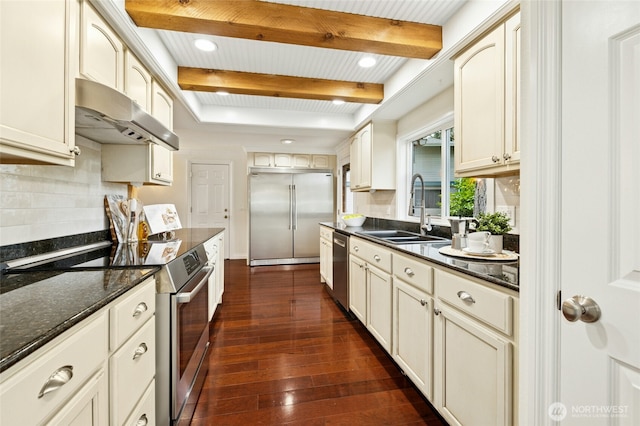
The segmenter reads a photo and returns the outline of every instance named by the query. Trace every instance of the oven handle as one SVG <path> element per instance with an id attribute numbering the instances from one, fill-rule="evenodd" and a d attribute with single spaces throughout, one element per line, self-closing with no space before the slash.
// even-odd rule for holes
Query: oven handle
<path id="1" fill-rule="evenodd" d="M 208 280 L 212 273 L 214 269 L 213 267 L 203 267 L 203 271 L 206 271 L 206 275 L 203 278 L 192 291 L 183 293 L 179 293 L 175 296 L 178 303 L 189 303 L 193 297 L 195 297 L 200 290 L 201 290 L 204 285 L 208 283 Z"/>

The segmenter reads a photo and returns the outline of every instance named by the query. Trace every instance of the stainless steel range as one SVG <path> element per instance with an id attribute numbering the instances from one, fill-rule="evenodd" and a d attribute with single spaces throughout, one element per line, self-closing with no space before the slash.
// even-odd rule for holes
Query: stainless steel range
<path id="1" fill-rule="evenodd" d="M 112 245 L 108 241 L 59 252 L 53 259 L 45 254 L 41 259 L 17 260 L 9 263 L 9 271 L 14 273 L 36 271 L 106 269 L 110 268 L 159 266 L 160 270 L 156 275 L 156 418 L 158 425 L 185 425 L 190 423 L 198 398 L 208 371 L 209 328 L 208 315 L 208 280 L 214 268 L 207 265 L 207 258 L 203 243 L 212 236 L 208 229 L 183 229 L 176 231 L 175 239 L 124 245 Z"/>

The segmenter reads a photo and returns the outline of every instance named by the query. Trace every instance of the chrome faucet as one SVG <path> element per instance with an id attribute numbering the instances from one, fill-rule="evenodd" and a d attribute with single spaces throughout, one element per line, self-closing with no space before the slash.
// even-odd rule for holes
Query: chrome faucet
<path id="1" fill-rule="evenodd" d="M 426 215 L 425 194 L 426 194 L 425 190 L 423 177 L 418 173 L 417 173 L 412 176 L 410 188 L 410 193 L 409 210 L 408 212 L 409 216 L 414 215 L 416 206 L 415 205 L 414 197 L 415 191 L 415 183 L 418 178 L 420 180 L 422 192 L 420 209 L 421 209 L 420 216 L 420 235 L 425 235 L 426 234 L 425 230 L 430 231 L 432 230 L 431 221 L 431 215 Z"/>

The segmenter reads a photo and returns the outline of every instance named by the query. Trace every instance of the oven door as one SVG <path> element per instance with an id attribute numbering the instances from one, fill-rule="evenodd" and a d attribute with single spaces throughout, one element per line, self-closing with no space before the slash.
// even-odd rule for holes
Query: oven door
<path id="1" fill-rule="evenodd" d="M 188 401 L 191 402 L 193 398 L 197 400 L 202 384 L 204 376 L 208 370 L 208 365 L 205 358 L 209 344 L 208 297 L 208 280 L 213 271 L 213 267 L 204 267 L 177 293 L 173 295 L 175 314 L 173 318 L 172 330 L 174 334 L 172 341 L 175 345 L 172 365 L 174 381 L 177 384 L 173 401 L 172 414 L 174 421 L 185 416 L 183 411 Z"/>

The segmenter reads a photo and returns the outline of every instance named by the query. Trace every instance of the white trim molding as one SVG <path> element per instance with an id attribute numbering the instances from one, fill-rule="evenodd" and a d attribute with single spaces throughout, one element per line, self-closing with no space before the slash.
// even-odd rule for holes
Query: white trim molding
<path id="1" fill-rule="evenodd" d="M 562 5 L 560 1 L 528 0 L 521 3 L 522 35 L 522 159 L 521 164 L 522 194 L 521 202 L 522 210 L 520 294 L 521 304 L 519 378 L 519 425 L 549 425 L 556 424 L 548 414 L 550 405 L 559 400 L 559 368 L 561 315 L 556 306 L 556 298 L 560 288 L 561 258 L 561 171 L 562 167 L 561 136 L 562 18 Z"/>

